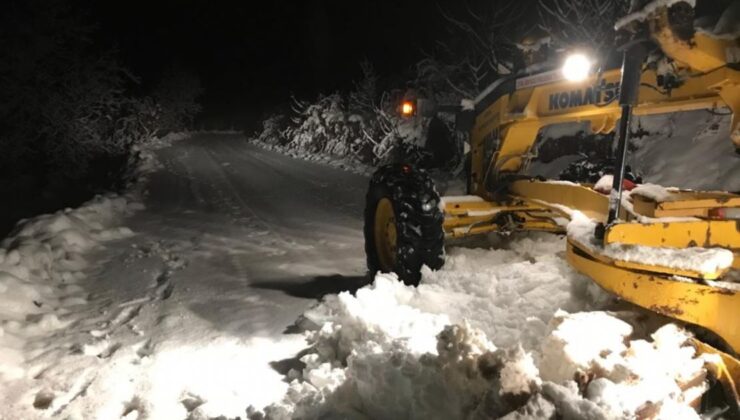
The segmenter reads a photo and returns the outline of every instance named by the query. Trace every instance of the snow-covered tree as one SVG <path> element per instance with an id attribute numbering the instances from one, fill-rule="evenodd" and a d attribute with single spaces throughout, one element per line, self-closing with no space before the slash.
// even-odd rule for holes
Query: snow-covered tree
<path id="1" fill-rule="evenodd" d="M 521 55 L 516 46 L 519 37 L 525 28 L 537 25 L 531 12 L 537 4 L 532 0 L 523 0 L 518 2 L 498 1 L 479 1 L 467 2 L 464 12 L 454 14 L 443 9 L 440 10 L 448 24 L 444 37 L 437 42 L 437 48 L 417 63 L 417 76 L 414 84 L 424 91 L 426 95 L 433 95 L 445 102 L 473 97 L 490 83 L 500 77 L 518 71 L 523 65 Z"/>
<path id="2" fill-rule="evenodd" d="M 603 54 L 614 49 L 615 35 L 614 24 L 616 20 L 626 14 L 630 6 L 630 0 L 539 0 L 538 10 L 542 21 L 540 25 L 550 36 L 556 48 L 567 48 L 577 46 L 586 47 L 596 54 Z"/>
<path id="3" fill-rule="evenodd" d="M 203 109 L 197 101 L 203 92 L 198 74 L 176 66 L 167 70 L 153 91 L 152 95 L 161 109 L 161 117 L 159 123 L 160 129 L 171 130 L 183 130 L 191 127 L 195 116 Z"/>
<path id="4" fill-rule="evenodd" d="M 371 62 L 367 60 L 363 60 L 360 64 L 362 72 L 362 77 L 359 82 L 355 82 L 355 89 L 348 94 L 348 106 L 350 111 L 361 115 L 371 113 L 377 108 L 378 92 L 378 86 L 379 78 Z"/>
<path id="5" fill-rule="evenodd" d="M 147 141 L 161 128 L 183 128 L 200 108 L 194 100 L 201 90 L 197 82 L 187 75 L 177 75 L 165 79 L 153 97 L 134 97 L 128 92 L 140 82 L 116 60 L 114 52 L 96 43 L 95 26 L 66 2 L 59 0 L 30 0 L 22 2 L 15 1 L 5 5 L 0 20 L 0 108 L 0 177 L 29 172 L 34 178 L 58 181 L 64 178 L 79 178 L 102 179 L 98 174 L 91 174 L 90 165 L 97 161 L 109 162 L 112 158 L 125 165 L 136 144 Z"/>

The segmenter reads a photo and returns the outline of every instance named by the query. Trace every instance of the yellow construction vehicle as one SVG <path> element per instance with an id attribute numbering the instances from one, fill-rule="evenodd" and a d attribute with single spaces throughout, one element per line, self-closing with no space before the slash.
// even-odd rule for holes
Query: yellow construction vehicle
<path id="1" fill-rule="evenodd" d="M 591 277 L 598 285 L 622 299 L 646 309 L 680 321 L 700 332 L 703 341 L 694 341 L 698 351 L 719 354 L 722 360 L 713 373 L 737 409 L 740 374 L 740 288 L 726 280 L 740 271 L 740 196 L 729 193 L 669 190 L 654 194 L 636 189 L 629 202 L 623 202 L 623 182 L 629 123 L 632 115 L 650 115 L 702 109 L 728 108 L 732 112 L 731 139 L 740 151 L 740 66 L 737 62 L 739 40 L 713 37 L 693 30 L 693 8 L 684 1 L 666 2 L 620 28 L 624 43 L 621 69 L 588 71 L 589 59 L 578 53 L 568 58 L 562 70 L 498 80 L 475 100 L 474 123 L 470 132 L 471 160 L 467 196 L 439 197 L 428 174 L 403 163 L 380 168 L 371 180 L 365 211 L 366 250 L 370 271 L 396 272 L 404 282 L 418 283 L 422 264 L 436 270 L 443 265 L 443 240 L 484 233 L 534 230 L 567 233 L 567 260 L 576 270 Z M 610 195 L 595 191 L 592 185 L 536 180 L 521 174 L 531 159 L 538 134 L 544 126 L 568 122 L 588 122 L 593 133 L 609 133 L 618 128 L 617 156 Z M 654 58 L 656 50 L 667 65 L 647 65 L 648 52 Z M 411 112 L 412 104 L 405 104 L 404 112 Z M 691 264 L 697 259 L 708 264 Z"/>

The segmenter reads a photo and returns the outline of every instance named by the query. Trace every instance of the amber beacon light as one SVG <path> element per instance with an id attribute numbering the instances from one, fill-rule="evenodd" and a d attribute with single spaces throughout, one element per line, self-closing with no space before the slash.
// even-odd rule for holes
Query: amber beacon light
<path id="1" fill-rule="evenodd" d="M 407 117 L 409 117 L 413 115 L 415 110 L 415 107 L 412 101 L 403 101 L 401 105 L 401 112 L 402 116 Z"/>

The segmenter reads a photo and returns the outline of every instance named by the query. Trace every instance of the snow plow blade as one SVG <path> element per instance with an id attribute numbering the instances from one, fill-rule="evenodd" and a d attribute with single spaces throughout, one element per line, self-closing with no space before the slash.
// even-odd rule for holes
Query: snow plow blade
<path id="1" fill-rule="evenodd" d="M 740 318 L 740 291 L 701 284 L 688 281 L 681 281 L 670 275 L 654 272 L 635 270 L 619 266 L 590 251 L 574 241 L 568 240 L 567 259 L 578 271 L 590 277 L 604 289 L 632 303 L 657 313 L 706 328 L 719 336 L 737 353 L 740 348 L 740 330 L 733 321 Z"/>
<path id="2" fill-rule="evenodd" d="M 627 301 L 659 314 L 702 327 L 716 334 L 733 353 L 737 354 L 740 349 L 740 332 L 734 320 L 740 319 L 740 291 L 690 282 L 676 280 L 674 276 L 668 274 L 637 270 L 619 266 L 572 240 L 568 240 L 567 260 L 575 269 L 591 278 L 605 290 Z M 740 361 L 731 354 L 722 352 L 705 343 L 694 340 L 698 353 L 717 354 L 721 361 L 710 369 L 737 405 L 738 393 L 737 385 L 740 381 Z"/>

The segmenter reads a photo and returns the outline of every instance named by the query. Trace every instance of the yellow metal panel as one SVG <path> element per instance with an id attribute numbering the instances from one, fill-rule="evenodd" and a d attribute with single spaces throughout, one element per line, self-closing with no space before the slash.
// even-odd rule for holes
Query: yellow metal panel
<path id="1" fill-rule="evenodd" d="M 670 57 L 686 66 L 690 66 L 699 71 L 708 72 L 726 64 L 726 52 L 728 47 L 732 47 L 732 40 L 725 40 L 713 38 L 697 32 L 689 42 L 683 40 L 674 34 L 671 26 L 667 8 L 654 16 L 650 23 L 650 29 L 652 37 L 661 47 L 663 51 Z"/>
<path id="2" fill-rule="evenodd" d="M 443 225 L 443 229 L 446 231 L 456 228 L 473 225 L 480 223 L 486 223 L 490 222 L 493 217 L 489 216 L 490 217 L 451 217 L 445 218 Z"/>
<path id="3" fill-rule="evenodd" d="M 443 227 L 446 231 L 451 229 L 480 223 L 490 221 L 501 213 L 509 212 L 528 211 L 542 211 L 547 209 L 541 206 L 533 206 L 522 203 L 522 205 L 500 205 L 496 203 L 484 201 L 458 202 L 453 201 L 446 204 L 444 210 L 445 218 Z"/>
<path id="4" fill-rule="evenodd" d="M 617 69 L 604 72 L 598 80 L 596 75 L 582 82 L 561 81 L 533 88 L 535 92 L 529 96 L 532 102 L 527 109 L 532 111 L 526 114 L 526 118 L 503 118 L 504 122 L 517 120 L 524 121 L 534 117 L 544 125 L 575 121 L 592 121 L 597 116 L 611 115 L 618 118 L 620 110 L 616 96 L 618 95 L 621 70 Z M 657 74 L 651 70 L 647 70 L 643 73 L 639 90 L 639 103 L 633 112 L 637 115 L 645 115 L 686 111 L 724 106 L 725 102 L 722 96 L 718 94 L 718 86 L 727 85 L 728 81 L 736 78 L 736 70 L 718 69 L 713 73 L 688 79 L 679 87 L 672 90 L 670 95 L 657 91 L 649 86 L 657 87 Z"/>
<path id="5" fill-rule="evenodd" d="M 541 124 L 536 121 L 530 121 L 528 122 L 509 125 L 504 127 L 502 131 L 502 142 L 498 152 L 498 156 L 495 167 L 495 173 L 502 172 L 515 172 L 521 167 L 522 163 L 523 155 L 527 154 L 534 143 L 537 137 Z"/>
<path id="6" fill-rule="evenodd" d="M 617 243 L 658 247 L 671 247 L 680 248 L 696 246 L 707 247 L 740 248 L 740 221 L 717 220 L 719 221 L 694 221 L 662 223 L 619 223 L 608 228 L 605 237 L 605 243 Z"/>
<path id="7" fill-rule="evenodd" d="M 619 89 L 620 69 L 604 72 L 599 79 L 595 76 L 582 82 L 561 81 L 517 91 L 510 96 L 505 95 L 479 114 L 472 132 L 472 166 L 478 194 L 484 196 L 485 192 L 480 183 L 489 164 L 483 161 L 483 140 L 497 129 L 501 131 L 501 148 L 494 156 L 497 171 L 517 171 L 523 162 L 519 157 L 530 149 L 537 137 L 537 131 L 544 126 L 568 122 L 589 122 L 595 132 L 608 132 L 614 129 L 620 111 L 616 97 Z M 734 113 L 740 106 L 740 71 L 721 66 L 711 72 L 684 79 L 682 85 L 671 90 L 670 94 L 651 88 L 657 86 L 657 74 L 652 70 L 646 70 L 642 76 L 638 103 L 634 110 L 635 115 L 649 115 L 730 106 Z M 738 127 L 737 117 L 733 121 L 733 134 Z"/>
<path id="8" fill-rule="evenodd" d="M 737 48 L 737 39 L 719 39 L 700 33 L 695 33 L 691 40 L 684 40 L 675 34 L 671 26 L 668 8 L 662 8 L 650 21 L 650 32 L 653 39 L 659 44 L 662 51 L 677 62 L 706 75 L 705 86 L 710 89 L 717 91 L 725 105 L 729 107 L 733 113 L 730 134 L 736 148 L 740 148 L 740 87 L 740 72 L 726 67 L 728 50 Z M 709 79 L 713 77 L 716 78 L 713 82 Z"/>
<path id="9" fill-rule="evenodd" d="M 639 214 L 650 217 L 678 217 L 682 216 L 707 217 L 710 209 L 723 208 L 740 207 L 740 196 L 733 194 L 721 192 L 679 191 L 671 192 L 665 200 L 657 202 L 650 198 L 640 195 L 639 191 L 631 195 L 633 203 L 634 211 Z"/>
<path id="10" fill-rule="evenodd" d="M 446 215 L 467 215 L 471 213 L 489 211 L 500 211 L 503 207 L 489 201 L 472 201 L 468 202 L 462 201 L 464 202 L 453 202 L 445 203 L 444 211 Z"/>
<path id="11" fill-rule="evenodd" d="M 446 231 L 447 234 L 454 238 L 458 238 L 463 237 L 494 232 L 500 231 L 500 227 L 497 225 L 489 223 L 477 225 L 457 227 Z M 519 226 L 514 230 L 529 231 L 539 231 L 555 233 L 564 233 L 563 228 L 554 223 L 545 221 L 528 221 Z"/>
<path id="12" fill-rule="evenodd" d="M 522 200 L 513 200 L 514 204 L 509 205 L 483 201 L 457 201 L 452 200 L 446 202 L 444 210 L 445 217 L 443 228 L 446 233 L 456 237 L 471 235 L 499 230 L 498 226 L 492 223 L 497 217 L 507 214 L 515 215 L 516 225 L 507 227 L 514 230 L 520 229 L 525 230 L 544 230 L 552 232 L 560 232 L 565 229 L 553 221 L 553 217 L 563 217 L 558 213 L 553 213 L 552 209 L 542 205 L 526 203 Z"/>
<path id="13" fill-rule="evenodd" d="M 536 200 L 552 204 L 556 204 L 579 210 L 587 216 L 598 221 L 605 222 L 608 211 L 608 197 L 582 185 L 565 183 L 553 183 L 525 180 L 513 182 L 510 187 L 511 193 L 525 200 Z"/>
<path id="14" fill-rule="evenodd" d="M 659 203 L 658 208 L 667 210 L 676 209 L 701 208 L 740 207 L 740 196 L 733 194 L 724 192 L 684 191 L 681 191 L 670 194 L 670 198 Z"/>
<path id="15" fill-rule="evenodd" d="M 473 226 L 465 226 L 457 227 L 446 232 L 446 234 L 454 238 L 459 238 L 476 235 L 489 233 L 498 231 L 498 225 L 492 224 L 488 224 Z"/>

